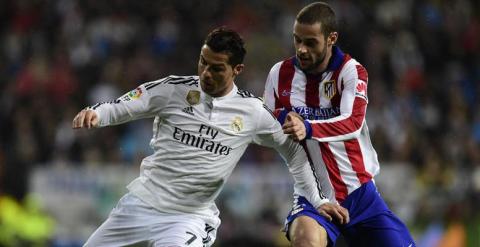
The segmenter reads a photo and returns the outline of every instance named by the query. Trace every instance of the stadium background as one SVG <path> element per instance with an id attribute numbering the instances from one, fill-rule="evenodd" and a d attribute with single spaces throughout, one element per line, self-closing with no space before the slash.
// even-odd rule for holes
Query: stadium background
<path id="1" fill-rule="evenodd" d="M 78 247 L 101 222 L 125 190 L 125 185 L 137 175 L 140 159 L 150 153 L 148 143 L 151 133 L 151 120 L 144 120 L 120 126 L 90 131 L 71 131 L 71 121 L 77 111 L 94 102 L 112 100 L 141 83 L 173 74 L 195 74 L 199 49 L 207 32 L 221 24 L 240 31 L 247 44 L 246 70 L 236 81 L 240 87 L 261 95 L 265 78 L 270 68 L 275 62 L 293 54 L 291 31 L 295 13 L 309 1 L 244 0 L 170 1 L 25 0 L 11 1 L 2 0 L 0 7 L 0 246 L 45 246 Z M 353 1 L 330 1 L 337 13 L 340 27 L 339 46 L 365 65 L 369 73 L 369 103 L 367 117 L 373 143 L 379 155 L 382 171 L 377 180 L 382 194 L 394 210 L 409 226 L 419 246 L 480 246 L 480 32 L 480 3 L 476 1 L 421 0 Z M 291 202 L 291 179 L 277 155 L 268 149 L 251 147 L 244 156 L 218 201 L 223 222 L 218 233 L 216 246 L 286 246 L 280 229 Z"/>

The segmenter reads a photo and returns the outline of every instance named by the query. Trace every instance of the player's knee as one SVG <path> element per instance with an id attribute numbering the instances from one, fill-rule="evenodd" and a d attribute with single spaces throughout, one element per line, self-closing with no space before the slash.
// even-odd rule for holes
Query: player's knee
<path id="1" fill-rule="evenodd" d="M 304 239 L 297 238 L 297 239 L 292 240 L 291 245 L 293 247 L 316 247 L 320 246 L 321 247 L 325 247 L 327 246 L 327 242 L 313 239 L 308 239 L 304 238 Z"/>
<path id="2" fill-rule="evenodd" d="M 327 240 L 326 238 L 316 234 L 307 234 L 305 235 L 294 235 L 291 242 L 292 247 L 326 247 L 327 245 Z"/>
<path id="3" fill-rule="evenodd" d="M 326 247 L 328 242 L 326 230 L 314 220 L 308 217 L 299 217 L 294 221 L 290 230 L 290 235 L 291 245 L 294 247 Z"/>

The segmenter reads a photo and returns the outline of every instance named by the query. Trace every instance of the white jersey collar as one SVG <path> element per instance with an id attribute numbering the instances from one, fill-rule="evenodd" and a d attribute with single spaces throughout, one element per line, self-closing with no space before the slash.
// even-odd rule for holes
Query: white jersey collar
<path id="1" fill-rule="evenodd" d="M 234 83 L 231 91 L 225 95 L 220 97 L 213 97 L 209 95 L 202 90 L 201 86 L 199 87 L 202 94 L 202 98 L 207 102 L 218 101 L 234 97 L 238 91 L 238 88 L 235 83 Z"/>

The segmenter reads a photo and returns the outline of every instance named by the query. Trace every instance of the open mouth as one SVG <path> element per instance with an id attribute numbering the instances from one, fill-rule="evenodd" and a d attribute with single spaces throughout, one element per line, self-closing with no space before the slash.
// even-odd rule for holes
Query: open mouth
<path id="1" fill-rule="evenodd" d="M 310 59 L 306 58 L 300 58 L 299 56 L 298 60 L 301 65 L 304 65 L 309 63 L 310 61 Z"/>
<path id="2" fill-rule="evenodd" d="M 301 56 L 297 55 L 297 59 L 304 62 L 307 61 L 311 60 L 307 57 L 303 56 Z"/>
<path id="3" fill-rule="evenodd" d="M 203 87 L 207 88 L 211 88 L 214 87 L 214 83 L 210 81 L 206 81 L 204 80 L 202 81 Z"/>

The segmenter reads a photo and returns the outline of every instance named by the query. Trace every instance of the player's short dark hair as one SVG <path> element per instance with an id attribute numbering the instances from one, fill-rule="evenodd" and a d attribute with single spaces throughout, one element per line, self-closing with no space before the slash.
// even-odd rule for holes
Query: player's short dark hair
<path id="1" fill-rule="evenodd" d="M 315 2 L 306 6 L 297 14 L 296 19 L 297 23 L 306 24 L 312 25 L 316 23 L 321 23 L 322 31 L 326 38 L 332 32 L 337 31 L 337 26 L 335 13 L 331 7 L 327 3 L 323 2 Z"/>
<path id="2" fill-rule="evenodd" d="M 229 57 L 228 63 L 233 66 L 243 63 L 244 58 L 246 53 L 246 49 L 244 47 L 244 42 L 241 36 L 236 32 L 232 30 L 225 27 L 220 27 L 211 31 L 207 36 L 205 40 L 205 44 L 213 51 L 219 53 L 226 53 Z"/>

